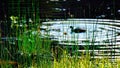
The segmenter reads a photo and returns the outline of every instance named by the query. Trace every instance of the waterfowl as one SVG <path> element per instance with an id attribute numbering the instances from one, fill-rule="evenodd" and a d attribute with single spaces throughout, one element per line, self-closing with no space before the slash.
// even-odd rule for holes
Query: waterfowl
<path id="1" fill-rule="evenodd" d="M 86 32 L 86 30 L 79 28 L 75 28 L 75 30 L 73 26 L 70 26 L 71 30 L 71 33 L 75 32 L 73 33 L 79 33 Z"/>

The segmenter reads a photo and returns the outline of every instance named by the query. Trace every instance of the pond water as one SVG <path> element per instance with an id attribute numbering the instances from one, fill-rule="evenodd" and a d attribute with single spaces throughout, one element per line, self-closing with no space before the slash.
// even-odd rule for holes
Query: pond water
<path id="1" fill-rule="evenodd" d="M 69 20 L 71 21 L 67 20 L 69 21 L 59 21 L 47 22 L 43 22 L 43 25 L 39 28 L 43 28 L 46 30 L 41 30 L 41 34 L 46 35 L 44 34 L 48 34 L 52 39 L 52 40 L 56 40 L 60 42 L 58 43 L 65 44 L 76 44 L 83 45 L 87 43 L 85 42 L 94 42 L 94 44 L 99 44 L 115 42 L 116 38 L 119 37 L 118 35 L 120 31 L 119 27 L 117 26 L 111 25 L 112 22 L 107 21 L 103 22 L 105 21 L 96 21 L 86 20 L 82 21 L 76 20 Z M 76 32 L 72 31 L 71 27 L 70 29 L 71 25 L 73 28 L 73 30 L 78 29 L 82 30 L 80 31 L 85 30 L 82 32 Z M 48 24 L 50 25 L 47 25 Z"/>

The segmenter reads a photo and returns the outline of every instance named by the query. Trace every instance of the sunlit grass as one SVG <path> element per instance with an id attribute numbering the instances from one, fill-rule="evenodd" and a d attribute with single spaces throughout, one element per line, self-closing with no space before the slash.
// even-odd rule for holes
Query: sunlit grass
<path id="1" fill-rule="evenodd" d="M 58 56 L 61 58 L 55 58 L 57 57 L 51 54 L 54 54 L 51 49 L 50 46 L 51 48 L 51 43 L 52 41 L 47 38 L 40 38 L 40 34 L 36 33 L 37 34 L 33 34 L 33 31 L 37 29 L 28 30 L 24 29 L 26 31 L 24 32 L 17 37 L 20 39 L 20 42 L 18 42 L 19 50 L 22 54 L 23 52 L 23 57 L 18 59 L 21 59 L 18 61 L 22 62 L 21 61 L 24 63 L 19 63 L 19 68 L 29 68 L 27 67 L 34 68 L 120 68 L 120 61 L 119 59 L 115 59 L 114 63 L 109 59 L 106 57 L 107 58 L 91 59 L 91 57 L 88 52 L 86 55 L 82 54 L 81 57 L 78 57 L 78 56 L 76 53 L 74 57 L 69 55 L 68 55 L 67 51 L 60 48 L 62 52 L 62 53 L 59 54 L 62 56 Z M 5 64 L 1 65 L 1 68 L 12 68 L 12 66 L 8 64 Z M 32 59 L 30 55 L 35 55 L 34 59 L 33 57 Z M 87 45 L 90 43 L 88 42 L 85 44 Z M 86 50 L 88 49 L 86 48 L 85 48 Z M 22 40 L 22 44 L 21 42 Z"/>
<path id="2" fill-rule="evenodd" d="M 84 55 L 86 56 L 82 56 L 81 58 L 73 57 L 75 58 L 67 57 L 63 57 L 59 62 L 55 60 L 54 61 L 54 68 L 119 68 L 120 66 L 120 61 L 118 60 L 117 60 L 113 62 L 109 59 L 107 58 L 102 58 L 91 60 L 90 56 L 88 55 Z"/>

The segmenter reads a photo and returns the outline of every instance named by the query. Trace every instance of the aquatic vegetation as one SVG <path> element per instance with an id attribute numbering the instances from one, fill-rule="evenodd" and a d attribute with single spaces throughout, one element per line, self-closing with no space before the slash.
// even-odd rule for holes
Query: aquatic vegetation
<path id="1" fill-rule="evenodd" d="M 107 56 L 113 52 L 113 53 L 117 51 L 118 50 L 111 50 L 113 51 L 107 50 L 100 50 L 102 49 L 95 50 L 94 43 L 95 41 L 96 45 L 102 44 L 99 40 L 97 41 L 93 39 L 96 37 L 94 37 L 94 33 L 91 32 L 92 35 L 90 35 L 92 39 L 92 41 L 87 39 L 86 40 L 82 40 L 83 43 L 85 43 L 86 47 L 83 47 L 84 50 L 77 50 L 80 48 L 77 46 L 71 46 L 71 48 L 67 46 L 65 47 L 59 47 L 59 44 L 54 44 L 54 45 L 56 48 L 56 50 L 53 49 L 51 44 L 54 43 L 52 42 L 54 41 L 49 39 L 53 37 L 48 37 L 52 35 L 50 35 L 49 30 L 47 30 L 49 32 L 42 36 L 42 30 L 41 32 L 40 28 L 32 28 L 32 27 L 28 29 L 25 26 L 24 28 L 20 30 L 24 30 L 19 34 L 18 32 L 17 37 L 19 39 L 18 44 L 18 50 L 19 54 L 17 54 L 15 58 L 19 65 L 18 67 L 21 68 L 25 68 L 29 67 L 34 68 L 115 68 L 119 67 L 118 68 L 120 67 L 119 61 L 120 62 L 118 59 L 114 59 L 114 62 L 109 59 L 109 58 L 105 56 L 105 58 L 90 58 L 93 57 L 97 51 L 98 54 L 97 55 L 104 53 L 108 54 Z M 103 37 L 105 37 L 105 41 L 103 38 L 104 41 L 102 41 L 104 45 L 104 48 L 102 47 L 103 45 L 99 46 L 101 47 L 95 47 L 98 48 L 102 48 L 105 49 L 105 47 L 111 47 L 109 46 L 105 45 L 111 41 L 107 40 L 109 41 L 106 40 L 108 35 L 107 32 Z M 77 45 L 79 44 L 77 43 L 76 43 L 74 39 L 70 41 L 69 40 L 69 38 L 67 38 L 68 40 L 69 41 L 60 41 L 63 43 L 73 43 Z M 58 35 L 56 37 L 60 36 L 59 33 L 62 30 L 54 30 L 54 29 L 52 30 L 58 32 Z M 74 37 L 73 35 L 73 38 L 77 38 L 78 40 L 78 36 Z M 101 36 L 99 33 L 99 38 L 101 38 Z M 60 39 L 64 40 L 63 38 L 67 39 L 64 37 Z M 65 33 L 65 35 L 68 35 L 68 33 Z M 92 54 L 89 54 L 90 50 Z M 101 32 L 103 31 L 100 28 Z M 34 25 L 30 25 L 28 26 L 32 26 Z M 36 25 L 33 27 L 37 27 Z M 4 65 L 2 66 L 6 66 L 8 65 Z M 91 45 L 91 47 L 88 46 Z M 88 49 L 92 48 L 91 49 L 91 50 Z M 107 52 L 109 51 L 110 53 Z M 94 51 L 95 53 L 93 53 Z M 97 34 L 97 31 L 96 32 Z M 113 33 L 114 35 L 114 32 Z M 112 36 L 113 38 L 113 35 Z M 106 52 L 103 52 L 104 51 Z M 81 53 L 82 52 L 84 53 Z M 102 53 L 99 53 L 100 52 Z"/>

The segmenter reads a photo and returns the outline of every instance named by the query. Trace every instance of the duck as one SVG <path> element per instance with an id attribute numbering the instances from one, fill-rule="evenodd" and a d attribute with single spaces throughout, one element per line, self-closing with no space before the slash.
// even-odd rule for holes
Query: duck
<path id="1" fill-rule="evenodd" d="M 78 27 L 74 29 L 74 27 L 72 26 L 70 26 L 71 30 L 71 33 L 74 33 L 72 32 L 77 33 L 82 33 L 87 31 L 84 29 L 82 29 Z"/>

